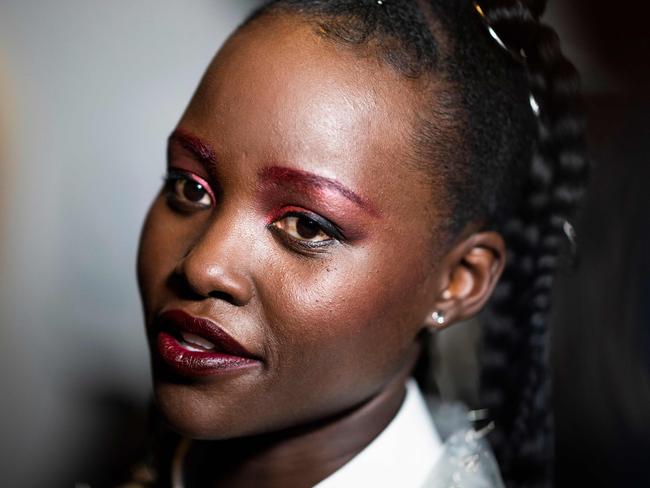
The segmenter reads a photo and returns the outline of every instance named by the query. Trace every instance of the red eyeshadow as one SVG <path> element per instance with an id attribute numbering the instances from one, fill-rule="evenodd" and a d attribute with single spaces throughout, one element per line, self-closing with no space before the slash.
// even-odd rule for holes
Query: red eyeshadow
<path id="1" fill-rule="evenodd" d="M 320 189 L 334 191 L 338 193 L 364 210 L 371 215 L 376 217 L 380 214 L 369 202 L 352 191 L 337 181 L 300 170 L 289 168 L 274 166 L 265 168 L 259 172 L 259 177 L 262 185 L 289 185 L 307 193 L 315 189 Z"/>

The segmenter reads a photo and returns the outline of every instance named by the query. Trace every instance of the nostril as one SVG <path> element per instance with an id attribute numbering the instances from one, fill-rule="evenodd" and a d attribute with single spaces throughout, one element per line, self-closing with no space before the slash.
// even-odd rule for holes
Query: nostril
<path id="1" fill-rule="evenodd" d="M 238 301 L 235 296 L 227 292 L 219 290 L 215 290 L 204 294 L 198 290 L 187 280 L 185 275 L 178 273 L 173 273 L 168 280 L 168 285 L 179 297 L 190 300 L 201 300 L 207 298 L 207 297 L 215 299 L 222 300 L 234 305 L 238 305 Z"/>
<path id="2" fill-rule="evenodd" d="M 167 284 L 168 286 L 178 297 L 189 300 L 199 300 L 203 298 L 198 291 L 193 288 L 182 273 L 174 272 L 168 277 Z"/>
<path id="3" fill-rule="evenodd" d="M 231 304 L 237 305 L 237 300 L 230 294 L 226 292 L 220 291 L 213 291 L 209 293 L 209 297 L 225 301 Z"/>

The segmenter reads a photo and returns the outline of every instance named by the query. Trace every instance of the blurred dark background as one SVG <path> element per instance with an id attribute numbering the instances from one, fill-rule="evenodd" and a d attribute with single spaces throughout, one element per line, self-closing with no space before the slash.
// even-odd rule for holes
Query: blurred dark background
<path id="1" fill-rule="evenodd" d="M 650 196 L 647 185 L 650 180 L 650 61 L 650 30 L 648 26 L 649 5 L 640 1 L 617 4 L 600 0 L 572 0 L 568 2 L 554 2 L 560 28 L 584 76 L 589 122 L 589 144 L 594 170 L 583 214 L 577 224 L 581 250 L 580 269 L 561 277 L 557 290 L 554 326 L 554 352 L 558 477 L 561 486 L 640 487 L 650 486 L 650 315 Z"/>
<path id="2" fill-rule="evenodd" d="M 165 137 L 180 115 L 211 55 L 254 2 L 198 0 L 182 4 L 165 0 L 130 2 L 3 0 L 0 4 L 0 323 L 0 470 L 4 486 L 69 486 L 83 482 L 108 487 L 145 448 L 149 399 L 148 365 L 133 269 L 139 226 L 163 171 Z M 600 0 L 552 1 L 547 20 L 559 29 L 566 50 L 583 74 L 589 120 L 589 142 L 594 171 L 583 213 L 575 223 L 580 240 L 580 267 L 559 276 L 553 325 L 558 471 L 558 486 L 650 487 L 650 191 L 645 187 L 650 180 L 649 7 L 641 2 L 614 4 Z M 463 373 L 476 367 L 467 347 L 476 335 L 472 324 L 451 329 L 442 339 L 441 391 L 450 398 L 471 397 L 474 383 Z"/>

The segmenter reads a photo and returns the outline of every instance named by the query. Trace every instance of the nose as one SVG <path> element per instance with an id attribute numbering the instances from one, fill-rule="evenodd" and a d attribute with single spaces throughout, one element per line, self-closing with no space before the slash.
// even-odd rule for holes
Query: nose
<path id="1" fill-rule="evenodd" d="M 254 293 L 253 283 L 246 271 L 249 264 L 250 253 L 246 249 L 244 236 L 229 219 L 219 219 L 209 226 L 191 246 L 176 267 L 175 272 L 194 295 L 204 298 L 218 298 L 237 306 L 244 306 L 250 301 Z"/>

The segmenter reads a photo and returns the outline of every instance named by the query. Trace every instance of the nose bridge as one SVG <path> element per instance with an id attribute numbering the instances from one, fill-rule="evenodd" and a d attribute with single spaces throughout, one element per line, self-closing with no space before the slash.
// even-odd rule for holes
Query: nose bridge
<path id="1" fill-rule="evenodd" d="M 250 254 L 246 245 L 246 229 L 243 221 L 235 210 L 221 209 L 218 215 L 213 218 L 190 248 L 180 264 L 180 270 L 189 285 L 194 291 L 204 297 L 218 297 L 223 298 L 237 305 L 245 305 L 253 296 L 253 285 L 248 270 L 249 261 L 246 257 Z"/>

